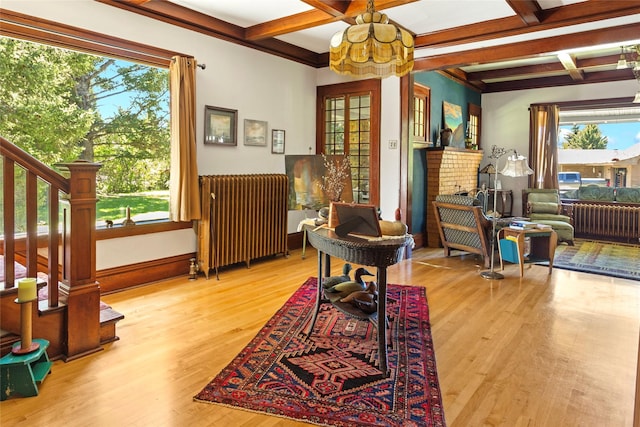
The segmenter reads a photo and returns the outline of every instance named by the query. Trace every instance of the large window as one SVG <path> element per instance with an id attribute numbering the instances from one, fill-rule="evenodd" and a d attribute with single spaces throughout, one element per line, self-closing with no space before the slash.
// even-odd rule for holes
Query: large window
<path id="1" fill-rule="evenodd" d="M 351 165 L 353 202 L 379 205 L 379 91 L 379 81 L 366 81 L 350 84 L 327 86 L 318 88 L 318 111 L 319 117 L 317 151 L 329 155 L 344 155 L 348 157 Z"/>
<path id="2" fill-rule="evenodd" d="M 136 223 L 168 218 L 169 146 L 169 60 L 175 53 L 50 22 L 45 22 L 12 12 L 2 15 L 0 34 L 12 36 L 0 38 L 0 111 L 1 117 L 0 134 L 48 165 L 82 159 L 103 164 L 98 176 L 98 225 L 111 221 L 117 223 L 124 220 L 128 206 Z M 38 30 L 41 26 L 48 31 Z"/>

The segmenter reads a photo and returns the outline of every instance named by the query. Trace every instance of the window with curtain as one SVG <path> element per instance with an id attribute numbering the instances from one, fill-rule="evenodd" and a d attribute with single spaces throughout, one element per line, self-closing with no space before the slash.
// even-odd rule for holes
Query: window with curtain
<path id="1" fill-rule="evenodd" d="M 103 163 L 102 172 L 107 175 L 97 178 L 101 190 L 98 223 L 103 224 L 107 221 L 120 221 L 129 205 L 133 215 L 140 214 L 139 227 L 104 229 L 98 234 L 99 238 L 105 238 L 175 229 L 178 224 L 168 223 L 168 218 L 169 130 L 170 111 L 168 89 L 170 60 L 178 53 L 139 44 L 125 40 L 51 22 L 45 24 L 32 17 L 8 10 L 0 19 L 0 39 L 5 54 L 10 50 L 17 61 L 30 61 L 27 52 L 15 43 L 35 42 L 47 50 L 57 49 L 77 58 L 76 67 L 85 67 L 92 61 L 100 72 L 91 74 L 86 70 L 85 74 L 93 77 L 94 89 L 82 91 L 83 85 L 79 83 L 70 89 L 58 83 L 55 88 L 60 91 L 69 89 L 75 98 L 67 98 L 77 104 L 75 117 L 64 118 L 65 123 L 73 122 L 78 135 L 68 135 L 70 140 L 78 140 L 78 144 L 68 146 L 72 153 L 42 147 L 51 153 L 50 164 L 66 160 L 66 156 L 75 156 Z M 85 144 L 81 155 L 73 154 L 81 148 L 83 129 L 85 133 L 92 120 L 102 126 L 102 131 L 88 134 L 107 142 L 93 145 Z M 138 125 L 134 143 L 126 146 L 125 138 L 116 129 L 131 125 L 135 120 Z M 140 88 L 150 91 L 143 96 L 152 101 L 153 109 L 148 109 L 142 101 Z M 46 107 L 54 108 L 54 101 L 59 102 L 64 96 L 59 92 L 55 98 L 49 95 Z M 30 146 L 26 149 L 47 164 L 38 149 Z M 4 136 L 17 143 L 22 138 L 2 130 Z M 132 189 L 146 200 L 141 201 L 140 197 L 129 198 Z M 116 96 L 114 87 L 129 87 Z M 131 78 L 139 83 L 138 89 L 131 86 Z M 120 152 L 120 161 L 110 162 Z M 32 141 L 43 141 L 43 137 L 34 138 L 31 134 Z M 29 25 L 13 25 L 14 20 Z M 113 124 L 104 118 L 115 118 Z M 91 102 L 98 107 L 90 110 Z M 146 159 L 135 165 L 136 159 Z M 144 132 L 153 127 L 155 132 Z M 115 132 L 109 137 L 108 131 Z"/>

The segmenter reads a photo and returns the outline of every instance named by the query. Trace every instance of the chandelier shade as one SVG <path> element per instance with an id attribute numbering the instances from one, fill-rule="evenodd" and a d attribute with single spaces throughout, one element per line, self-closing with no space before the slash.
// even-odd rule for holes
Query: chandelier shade
<path id="1" fill-rule="evenodd" d="M 400 77 L 408 73 L 413 69 L 414 61 L 414 36 L 404 29 L 389 23 L 387 15 L 374 10 L 373 1 L 369 0 L 367 11 L 356 18 L 356 24 L 349 27 L 335 34 L 330 41 L 329 61 L 331 69 L 336 73 L 360 77 L 375 77 L 384 78 L 393 75 Z"/>

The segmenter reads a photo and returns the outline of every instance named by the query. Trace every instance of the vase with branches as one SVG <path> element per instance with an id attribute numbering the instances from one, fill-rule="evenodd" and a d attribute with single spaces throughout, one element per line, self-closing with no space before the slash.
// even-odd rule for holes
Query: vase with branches
<path id="1" fill-rule="evenodd" d="M 321 188 L 325 193 L 331 202 L 339 202 L 343 191 L 350 176 L 350 163 L 348 157 L 332 156 L 329 157 L 324 154 L 322 154 L 325 169 L 325 173 L 322 178 Z"/>

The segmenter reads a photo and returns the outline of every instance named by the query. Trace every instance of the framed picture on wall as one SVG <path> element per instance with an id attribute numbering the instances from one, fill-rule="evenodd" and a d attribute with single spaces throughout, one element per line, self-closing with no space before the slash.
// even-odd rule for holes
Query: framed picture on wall
<path id="1" fill-rule="evenodd" d="M 277 154 L 284 154 L 285 150 L 285 130 L 273 129 L 272 132 L 272 153 Z"/>
<path id="2" fill-rule="evenodd" d="M 244 119 L 244 145 L 251 146 L 267 146 L 267 135 L 268 123 L 264 121 L 248 119 Z"/>
<path id="3" fill-rule="evenodd" d="M 237 110 L 210 106 L 205 106 L 205 130 L 204 143 L 208 145 L 218 145 L 237 146 Z"/>

